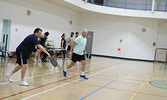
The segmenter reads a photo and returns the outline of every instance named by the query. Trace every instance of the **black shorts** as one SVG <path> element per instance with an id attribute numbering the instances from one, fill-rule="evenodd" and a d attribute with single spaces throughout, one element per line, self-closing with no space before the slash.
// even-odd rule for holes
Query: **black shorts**
<path id="1" fill-rule="evenodd" d="M 70 51 L 71 47 L 72 46 L 68 46 L 67 50 Z"/>
<path id="2" fill-rule="evenodd" d="M 17 60 L 16 63 L 20 64 L 18 65 L 27 64 L 27 61 L 28 57 L 27 57 L 20 51 L 16 51 Z"/>
<path id="3" fill-rule="evenodd" d="M 72 57 L 72 61 L 75 62 L 79 61 L 79 62 L 83 60 L 85 60 L 85 55 L 80 55 L 73 53 Z"/>

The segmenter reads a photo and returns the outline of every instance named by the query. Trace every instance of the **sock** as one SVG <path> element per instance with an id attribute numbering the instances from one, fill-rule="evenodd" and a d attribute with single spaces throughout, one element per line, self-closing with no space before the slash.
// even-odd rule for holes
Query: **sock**
<path id="1" fill-rule="evenodd" d="M 67 68 L 65 66 L 64 71 L 67 72 Z"/>
<path id="2" fill-rule="evenodd" d="M 21 78 L 21 81 L 24 81 L 24 78 Z"/>
<path id="3" fill-rule="evenodd" d="M 10 75 L 11 76 L 14 74 L 11 72 Z"/>
<path id="4" fill-rule="evenodd" d="M 81 74 L 81 75 L 85 75 L 83 71 Z"/>

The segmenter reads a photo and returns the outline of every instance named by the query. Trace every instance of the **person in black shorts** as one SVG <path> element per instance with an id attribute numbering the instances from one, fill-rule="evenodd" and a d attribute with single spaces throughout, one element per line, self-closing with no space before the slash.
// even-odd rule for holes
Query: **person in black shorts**
<path id="1" fill-rule="evenodd" d="M 74 37 L 74 32 L 71 32 L 71 35 L 68 39 L 68 43 L 67 41 L 68 46 L 67 51 L 67 57 L 70 57 L 69 52 L 71 48 L 72 43 L 73 43 L 75 38 Z"/>
<path id="2" fill-rule="evenodd" d="M 34 62 L 38 62 L 36 61 L 41 62 L 41 51 L 43 55 L 42 61 L 46 61 L 45 60 L 47 56 L 48 55 L 43 52 L 38 48 L 37 47 L 37 52 L 36 50 L 35 55 Z M 49 32 L 45 32 L 42 36 L 41 34 L 41 38 L 39 38 L 40 45 L 41 44 L 44 48 L 45 47 L 47 46 L 45 45 L 48 37 L 49 36 Z"/>
<path id="3" fill-rule="evenodd" d="M 85 57 L 86 52 L 85 49 L 87 41 L 86 36 L 87 36 L 87 32 L 89 32 L 85 29 L 82 33 L 82 35 L 81 35 L 75 39 L 71 46 L 71 48 L 69 54 L 72 55 L 72 60 L 71 64 L 67 66 L 67 69 L 65 66 L 65 70 L 64 68 L 63 73 L 64 77 L 68 77 L 66 75 L 68 69 L 69 69 L 76 64 L 77 60 L 78 61 L 82 63 L 82 72 L 80 76 L 80 77 L 84 79 L 89 79 L 85 76 L 84 72 L 85 74 L 85 68 L 86 64 Z"/>
<path id="4" fill-rule="evenodd" d="M 66 38 L 66 36 L 64 32 L 61 37 L 62 37 L 61 42 L 61 48 L 66 49 L 67 42 L 65 38 Z M 67 50 L 62 50 L 61 52 L 56 55 L 57 56 L 58 56 L 63 53 L 63 58 L 65 61 L 66 57 L 65 59 L 66 51 Z"/>
<path id="5" fill-rule="evenodd" d="M 42 45 L 41 46 L 38 40 L 39 37 L 40 39 L 42 32 L 43 31 L 39 28 L 37 28 L 34 30 L 34 34 L 32 34 L 26 37 L 20 44 L 17 48 L 16 51 L 17 59 L 16 63 L 19 65 L 10 73 L 7 73 L 6 75 L 7 79 L 11 82 L 13 82 L 12 78 L 11 78 L 13 74 L 20 70 L 21 68 L 21 80 L 19 84 L 24 86 L 28 86 L 29 85 L 24 79 L 27 67 L 27 61 L 30 56 L 32 52 L 35 48 L 35 46 L 36 46 L 48 55 L 49 59 L 51 57 L 49 53 L 44 49 Z"/>

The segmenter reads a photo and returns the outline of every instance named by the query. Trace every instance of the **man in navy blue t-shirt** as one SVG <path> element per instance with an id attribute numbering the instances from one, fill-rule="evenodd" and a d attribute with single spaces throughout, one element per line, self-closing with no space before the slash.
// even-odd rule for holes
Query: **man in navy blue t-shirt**
<path id="1" fill-rule="evenodd" d="M 12 78 L 11 78 L 13 74 L 20 70 L 21 69 L 22 69 L 21 72 L 21 80 L 19 84 L 24 86 L 28 86 L 29 85 L 24 79 L 26 71 L 27 65 L 27 60 L 30 56 L 32 52 L 35 48 L 36 45 L 39 49 L 40 49 L 45 53 L 47 54 L 49 58 L 51 57 L 49 53 L 44 49 L 42 45 L 41 46 L 38 40 L 39 37 L 40 39 L 42 32 L 43 31 L 39 28 L 37 28 L 34 30 L 34 34 L 32 34 L 26 37 L 17 48 L 16 50 L 17 60 L 18 65 L 11 73 L 7 73 L 6 76 L 10 82 L 13 82 Z"/>

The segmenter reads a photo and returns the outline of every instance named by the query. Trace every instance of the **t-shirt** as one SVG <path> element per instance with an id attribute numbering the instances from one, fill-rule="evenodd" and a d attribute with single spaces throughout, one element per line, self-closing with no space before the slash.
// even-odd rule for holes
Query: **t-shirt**
<path id="1" fill-rule="evenodd" d="M 66 41 L 67 43 L 66 39 L 62 38 L 61 43 L 64 39 L 63 48 L 66 48 Z"/>
<path id="2" fill-rule="evenodd" d="M 75 44 L 73 49 L 73 53 L 75 53 L 79 55 L 83 55 L 84 54 L 85 46 L 86 48 L 87 39 L 85 38 L 81 35 L 79 37 L 74 40 L 76 44 Z"/>
<path id="3" fill-rule="evenodd" d="M 69 46 L 71 46 L 74 41 L 75 38 L 73 37 L 69 37 L 68 40 L 69 42 Z"/>
<path id="4" fill-rule="evenodd" d="M 28 58 L 31 54 L 33 50 L 34 50 L 36 45 L 40 44 L 37 37 L 33 34 L 32 34 L 28 36 L 20 43 L 20 44 L 17 48 L 16 50 L 22 52 L 22 54 L 23 56 Z"/>

